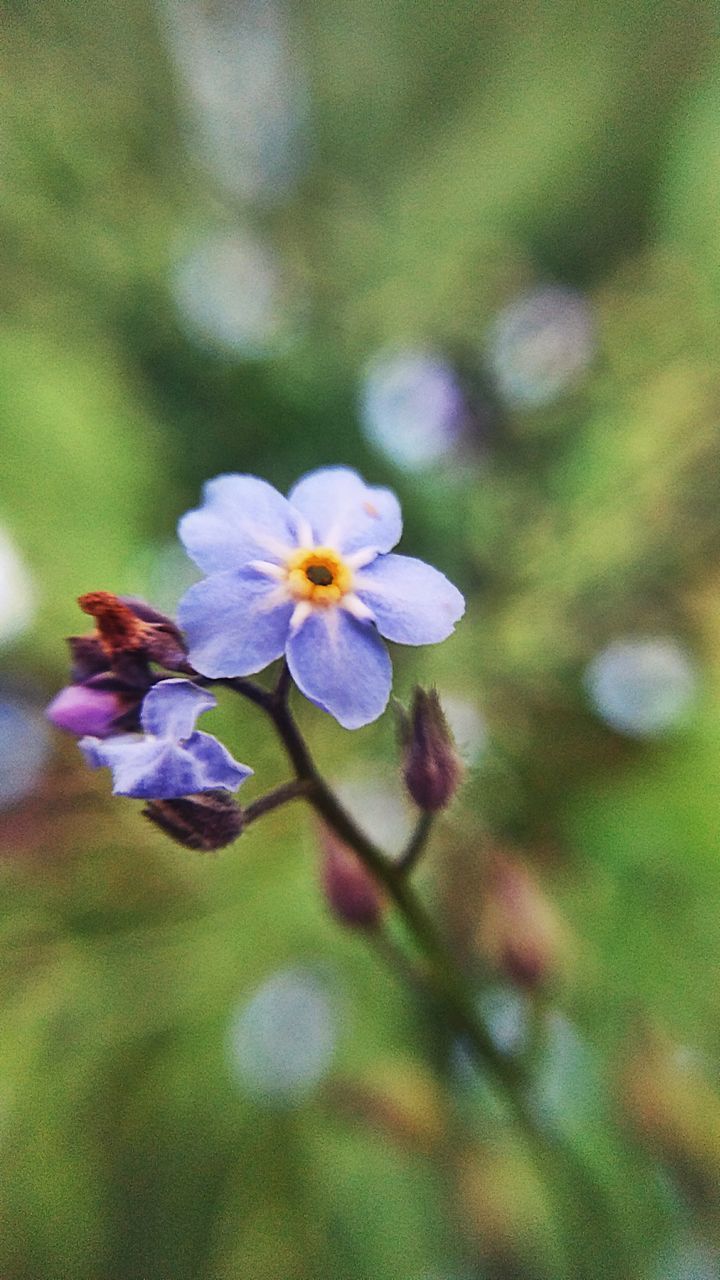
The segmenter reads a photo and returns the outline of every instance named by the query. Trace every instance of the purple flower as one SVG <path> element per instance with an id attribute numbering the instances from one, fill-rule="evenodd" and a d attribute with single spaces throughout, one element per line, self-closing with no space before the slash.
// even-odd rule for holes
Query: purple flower
<path id="1" fill-rule="evenodd" d="M 113 734 L 115 723 L 127 710 L 127 701 L 113 689 L 93 686 L 91 682 L 67 685 L 59 692 L 46 709 L 47 718 L 58 728 L 76 735 L 92 735 L 102 739 Z"/>
<path id="2" fill-rule="evenodd" d="M 447 638 L 464 611 L 463 596 L 440 572 L 416 559 L 389 553 L 401 536 L 402 523 L 399 503 L 391 490 L 368 487 L 353 470 L 341 467 L 318 470 L 299 480 L 286 499 L 266 482 L 248 475 L 223 475 L 205 485 L 203 506 L 183 516 L 178 531 L 188 553 L 209 576 L 189 589 L 179 604 L 179 620 L 189 642 L 189 660 L 198 671 L 213 679 L 254 674 L 285 653 L 291 674 L 304 695 L 350 729 L 377 719 L 387 705 L 391 684 L 391 662 L 381 638 L 412 645 L 435 643 Z"/>
<path id="3" fill-rule="evenodd" d="M 173 799 L 213 789 L 235 790 L 254 771 L 236 761 L 213 736 L 193 729 L 197 716 L 216 705 L 215 697 L 185 679 L 168 679 L 159 682 L 149 690 L 142 705 L 141 722 L 145 735 L 122 734 L 103 740 L 90 736 L 82 738 L 79 744 L 92 768 L 106 766 L 112 769 L 114 794 L 146 799 Z"/>

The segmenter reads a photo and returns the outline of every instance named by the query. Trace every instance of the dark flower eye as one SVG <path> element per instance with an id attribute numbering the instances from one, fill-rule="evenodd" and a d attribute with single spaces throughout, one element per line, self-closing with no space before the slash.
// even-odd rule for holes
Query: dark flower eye
<path id="1" fill-rule="evenodd" d="M 333 584 L 333 575 L 331 570 L 326 565 L 311 565 L 306 570 L 306 575 L 310 582 L 318 586 L 328 586 Z"/>

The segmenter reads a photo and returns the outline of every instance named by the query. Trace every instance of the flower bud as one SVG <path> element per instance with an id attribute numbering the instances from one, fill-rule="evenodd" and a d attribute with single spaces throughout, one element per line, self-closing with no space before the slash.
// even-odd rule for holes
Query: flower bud
<path id="1" fill-rule="evenodd" d="M 70 649 L 71 659 L 70 679 L 74 683 L 82 683 L 93 677 L 108 672 L 108 660 L 97 635 L 71 636 L 67 642 Z"/>
<path id="2" fill-rule="evenodd" d="M 378 923 L 383 911 L 383 897 L 379 885 L 354 852 L 327 829 L 323 827 L 321 837 L 323 849 L 322 882 L 326 898 L 332 912 L 340 920 L 351 927 L 372 928 Z"/>
<path id="3" fill-rule="evenodd" d="M 104 739 L 116 730 L 116 722 L 127 710 L 128 703 L 115 691 L 84 684 L 77 684 L 64 687 L 46 708 L 46 716 L 56 727 L 78 736 L 88 735 Z"/>
<path id="4" fill-rule="evenodd" d="M 487 868 L 477 940 L 480 951 L 514 983 L 527 989 L 536 988 L 556 975 L 561 965 L 565 944 L 564 929 L 557 912 L 528 867 L 517 857 L 498 851 L 490 857 Z"/>
<path id="5" fill-rule="evenodd" d="M 416 688 L 410 714 L 403 716 L 401 727 L 404 754 L 403 773 L 408 791 L 419 808 L 428 811 L 442 810 L 450 803 L 460 783 L 462 768 L 450 730 L 441 707 L 437 691 Z"/>
<path id="6" fill-rule="evenodd" d="M 176 799 L 150 801 L 142 811 L 145 817 L 163 830 L 171 839 L 187 848 L 204 852 L 214 851 L 226 846 L 239 837 L 245 825 L 242 809 L 225 790 L 210 790 Z"/>
<path id="7" fill-rule="evenodd" d="M 109 663 L 117 668 L 119 663 L 131 657 L 138 661 L 152 661 L 172 670 L 184 669 L 187 664 L 186 650 L 179 630 L 170 618 L 142 602 L 131 598 L 120 598 L 108 592 L 96 591 L 79 597 L 78 602 L 83 610 L 95 619 L 97 635 L 88 639 L 96 641 Z"/>
<path id="8" fill-rule="evenodd" d="M 134 598 L 123 597 L 122 601 L 145 625 L 143 646 L 148 659 L 170 670 L 184 670 L 187 666 L 187 651 L 182 635 L 175 622 L 168 616 L 141 601 Z"/>

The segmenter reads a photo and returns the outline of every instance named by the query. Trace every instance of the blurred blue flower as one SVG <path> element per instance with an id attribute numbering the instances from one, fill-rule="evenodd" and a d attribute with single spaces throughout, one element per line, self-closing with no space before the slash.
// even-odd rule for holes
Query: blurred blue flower
<path id="1" fill-rule="evenodd" d="M 369 440 L 398 465 L 410 470 L 423 469 L 446 459 L 459 443 L 467 416 L 465 399 L 456 375 L 450 364 L 439 356 L 425 350 L 382 351 L 367 368 L 361 394 L 360 412 L 363 429 Z"/>
<path id="2" fill-rule="evenodd" d="M 46 723 L 35 707 L 19 699 L 4 696 L 0 698 L 0 809 L 10 807 L 29 795 L 39 784 L 49 756 L 49 739 Z"/>
<path id="3" fill-rule="evenodd" d="M 301 1100 L 313 1091 L 330 1069 L 337 1039 L 337 1019 L 333 1000 L 325 982 L 309 968 L 299 967 L 278 971 L 262 984 L 234 1018 L 230 1033 L 230 1050 L 233 1067 L 248 1093 L 272 1103 L 288 1105 Z"/>
<path id="4" fill-rule="evenodd" d="M 489 732 L 487 724 L 478 705 L 466 696 L 440 687 L 439 694 L 444 714 L 449 725 L 460 757 L 464 764 L 470 766 L 476 765 L 487 749 Z"/>
<path id="5" fill-rule="evenodd" d="M 545 285 L 523 294 L 514 300 L 497 315 L 489 342 L 487 361 L 501 397 L 512 407 L 530 409 L 550 403 L 577 382 L 588 367 L 594 355 L 596 342 L 594 316 L 588 301 L 579 291 L 560 285 Z"/>
<path id="6" fill-rule="evenodd" d="M 676 641 L 668 638 L 650 638 L 638 637 L 615 641 L 596 655 L 587 669 L 586 684 L 595 709 L 602 719 L 616 731 L 630 737 L 656 737 L 674 726 L 687 710 L 696 692 L 696 672 L 690 656 Z"/>
<path id="7" fill-rule="evenodd" d="M 291 320 L 288 310 L 289 297 L 277 257 L 255 237 L 235 231 L 231 234 L 218 233 L 209 235 L 191 248 L 176 264 L 170 282 L 171 288 L 182 324 L 191 340 L 211 350 L 250 359 L 264 359 L 280 349 L 288 339 Z"/>
<path id="8" fill-rule="evenodd" d="M 204 675 L 218 679 L 255 673 L 285 653 L 295 683 L 310 700 L 335 717 L 346 728 L 357 728 L 379 717 L 388 702 L 392 677 L 391 661 L 380 638 L 411 645 L 435 643 L 447 638 L 464 611 L 463 595 L 437 570 L 416 559 L 389 553 L 401 536 L 402 522 L 398 499 L 387 489 L 371 488 L 352 470 L 341 467 L 318 470 L 300 479 L 286 499 L 266 482 L 248 475 L 223 475 L 205 485 L 203 506 L 183 516 L 178 531 L 189 554 L 210 577 L 190 588 L 179 603 L 179 620 L 186 633 L 191 664 Z"/>
<path id="9" fill-rule="evenodd" d="M 190 141 L 200 163 L 220 185 L 241 200 L 252 200 L 268 207 L 286 198 L 305 169 L 310 155 L 308 93 L 299 60 L 294 56 L 288 7 L 282 0 L 215 0 L 210 4 L 184 0 L 156 0 L 163 30 L 181 82 L 180 104 L 190 127 Z"/>
<path id="10" fill-rule="evenodd" d="M 717 1251 L 703 1241 L 687 1239 L 672 1243 L 669 1247 L 665 1245 L 657 1270 L 654 1274 L 654 1280 L 717 1280 L 718 1272 L 718 1262 Z"/>
<path id="11" fill-rule="evenodd" d="M 113 794 L 145 799 L 172 799 L 212 789 L 235 790 L 254 771 L 235 761 L 226 749 L 213 736 L 193 729 L 198 715 L 216 705 L 214 697 L 188 680 L 168 678 L 150 688 L 143 702 L 140 721 L 145 735 L 123 734 L 103 740 L 90 736 L 82 738 L 79 744 L 92 768 L 107 766 L 113 771 Z"/>

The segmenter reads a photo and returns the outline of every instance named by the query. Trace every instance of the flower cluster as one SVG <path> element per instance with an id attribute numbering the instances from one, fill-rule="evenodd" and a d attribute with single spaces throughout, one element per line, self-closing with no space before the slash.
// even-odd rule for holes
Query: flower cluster
<path id="1" fill-rule="evenodd" d="M 403 530 L 398 500 L 389 489 L 369 487 L 356 472 L 339 466 L 313 472 L 299 481 L 286 498 L 265 481 L 249 475 L 222 475 L 205 485 L 202 505 L 181 518 L 178 533 L 188 554 L 207 576 L 187 591 L 179 604 L 178 625 L 144 604 L 99 591 L 80 598 L 81 607 L 96 619 L 94 635 L 71 638 L 72 681 L 51 703 L 47 714 L 56 725 L 75 734 L 89 764 L 111 768 L 115 794 L 162 802 L 236 790 L 253 770 L 235 761 L 215 737 L 194 728 L 198 716 L 216 705 L 207 683 L 240 681 L 284 657 L 287 671 L 304 696 L 350 730 L 374 721 L 387 706 L 392 682 L 391 662 L 383 640 L 410 645 L 434 644 L 448 637 L 465 609 L 462 595 L 440 572 L 417 559 L 393 552 Z M 435 745 L 428 810 L 444 801 L 443 750 Z M 422 761 L 408 775 L 422 780 Z M 162 809 L 162 825 L 177 821 Z M 181 816 L 183 830 L 190 812 L 186 805 Z"/>

